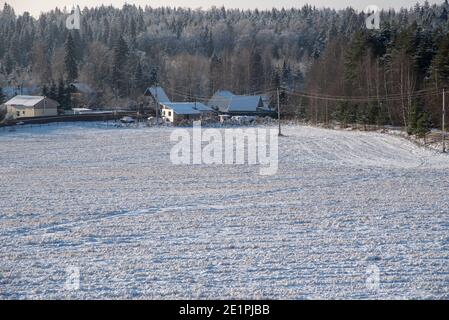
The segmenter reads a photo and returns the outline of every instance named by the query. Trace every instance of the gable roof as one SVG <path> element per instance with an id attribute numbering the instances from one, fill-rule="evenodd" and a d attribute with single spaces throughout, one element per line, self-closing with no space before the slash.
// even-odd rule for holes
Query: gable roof
<path id="1" fill-rule="evenodd" d="M 6 105 L 13 106 L 34 107 L 42 101 L 43 100 L 47 100 L 45 101 L 52 103 L 48 106 L 51 107 L 56 107 L 60 105 L 57 101 L 54 100 L 44 96 L 33 96 L 23 95 L 20 95 L 16 96 L 4 103 Z"/>
<path id="2" fill-rule="evenodd" d="M 170 100 L 166 94 L 162 87 L 150 87 L 146 89 L 144 95 L 148 96 L 149 95 L 150 95 L 160 103 L 170 102 Z"/>
<path id="3" fill-rule="evenodd" d="M 232 96 L 234 96 L 233 92 L 227 91 L 217 91 L 212 97 L 207 104 L 211 107 L 223 112 L 227 112 L 228 106 L 230 102 Z"/>
<path id="4" fill-rule="evenodd" d="M 196 102 L 198 103 L 190 102 L 170 102 L 166 103 L 163 103 L 163 107 L 164 106 L 171 109 L 177 114 L 184 114 L 182 115 L 191 114 L 199 114 L 202 112 L 206 112 L 213 111 L 212 109 L 202 103 Z"/>
<path id="5" fill-rule="evenodd" d="M 256 112 L 259 106 L 260 106 L 261 98 L 260 96 L 233 96 L 228 107 L 228 112 Z"/>
<path id="6" fill-rule="evenodd" d="M 35 96 L 21 95 L 17 95 L 11 99 L 6 102 L 5 101 L 5 105 L 17 105 L 29 107 L 32 107 L 36 105 L 42 101 L 45 97 L 43 96 Z"/>
<path id="7" fill-rule="evenodd" d="M 229 91 L 217 91 L 213 96 L 208 103 L 210 107 L 215 108 L 222 112 L 256 112 L 261 105 L 261 96 L 255 96 L 235 95 Z"/>

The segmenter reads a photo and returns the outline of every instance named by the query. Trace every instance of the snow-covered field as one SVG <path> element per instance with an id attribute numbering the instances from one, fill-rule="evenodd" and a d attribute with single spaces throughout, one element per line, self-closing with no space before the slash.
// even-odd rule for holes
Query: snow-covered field
<path id="1" fill-rule="evenodd" d="M 0 298 L 75 298 L 188 298 L 267 298 L 271 299 L 362 298 L 449 298 L 449 157 L 418 147 L 402 138 L 373 133 L 334 131 L 307 127 L 291 126 L 284 129 L 286 136 L 279 140 L 279 170 L 275 176 L 260 176 L 258 166 L 237 165 L 209 166 L 174 166 L 170 164 L 170 128 L 107 128 L 99 123 L 79 123 L 0 131 Z M 68 267 L 80 269 L 80 290 L 66 290 Z"/>

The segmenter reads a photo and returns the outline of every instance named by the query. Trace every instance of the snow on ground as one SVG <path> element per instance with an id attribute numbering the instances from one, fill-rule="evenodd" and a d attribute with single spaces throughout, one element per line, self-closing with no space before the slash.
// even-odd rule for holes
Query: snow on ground
<path id="1" fill-rule="evenodd" d="M 81 298 L 224 298 L 314 299 L 319 298 L 412 298 L 449 298 L 449 157 L 421 148 L 404 139 L 376 133 L 334 131 L 308 127 L 290 126 L 284 129 L 285 137 L 280 139 L 278 174 L 271 176 L 260 176 L 258 166 L 237 165 L 209 166 L 172 166 L 169 161 L 171 128 L 111 128 L 99 123 L 80 123 L 17 129 L 14 133 L 0 129 L 0 299 Z M 68 267 L 80 268 L 80 290 L 70 291 L 65 286 Z M 366 286 L 376 267 L 379 272 L 379 286 Z"/>

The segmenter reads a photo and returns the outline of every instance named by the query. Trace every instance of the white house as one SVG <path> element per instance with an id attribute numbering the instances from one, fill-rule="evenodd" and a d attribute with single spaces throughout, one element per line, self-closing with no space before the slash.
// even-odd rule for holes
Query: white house
<path id="1" fill-rule="evenodd" d="M 144 95 L 152 98 L 159 106 L 161 112 L 161 116 L 168 122 L 176 124 L 182 121 L 187 120 L 197 120 L 209 118 L 216 112 L 213 109 L 200 102 L 172 102 L 168 97 L 163 88 L 159 87 L 148 87 L 145 92 Z"/>
<path id="2" fill-rule="evenodd" d="M 230 114 L 235 114 L 246 115 L 260 113 L 269 111 L 269 109 L 265 106 L 263 96 L 258 96 L 236 95 L 229 91 L 217 91 L 212 97 L 209 101 L 208 105 L 213 109 L 223 113 Z"/>
<path id="3" fill-rule="evenodd" d="M 7 112 L 13 116 L 13 118 L 33 117 L 52 116 L 58 115 L 57 107 L 59 106 L 59 103 L 49 98 L 42 96 L 35 96 L 19 95 L 14 97 L 8 101 L 3 104 L 7 107 Z"/>
<path id="4" fill-rule="evenodd" d="M 202 103 L 196 102 L 166 102 L 161 104 L 161 109 L 162 117 L 168 121 L 175 124 L 181 121 L 186 120 L 199 120 L 206 117 L 210 117 L 214 112 L 212 109 Z"/>

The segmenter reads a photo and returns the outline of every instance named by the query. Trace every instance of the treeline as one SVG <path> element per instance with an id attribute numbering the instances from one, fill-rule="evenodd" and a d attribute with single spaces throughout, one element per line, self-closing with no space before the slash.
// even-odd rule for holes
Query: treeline
<path id="1" fill-rule="evenodd" d="M 99 92 L 100 104 L 108 106 L 118 99 L 127 99 L 133 103 L 141 96 L 145 87 L 155 84 L 163 85 L 170 97 L 180 100 L 193 98 L 206 99 L 219 89 L 228 89 L 236 93 L 271 92 L 281 86 L 281 101 L 285 115 L 323 123 L 335 121 L 345 124 L 352 123 L 406 125 L 413 131 L 422 124 L 438 125 L 441 120 L 441 89 L 448 84 L 449 71 L 448 2 L 437 5 L 424 4 L 398 11 L 384 11 L 381 16 L 381 30 L 366 30 L 365 15 L 350 8 L 344 10 L 318 9 L 307 5 L 297 9 L 252 10 L 248 11 L 214 8 L 206 11 L 176 8 L 155 8 L 126 5 L 119 9 L 111 7 L 85 8 L 81 10 L 81 30 L 69 30 L 64 26 L 69 13 L 56 9 L 35 19 L 28 14 L 16 15 L 12 7 L 6 4 L 0 12 L 0 86 L 15 86 L 23 84 L 35 84 L 52 92 L 55 96 L 67 94 L 62 88 L 74 81 L 87 83 Z"/>
<path id="2" fill-rule="evenodd" d="M 444 88 L 449 88 L 449 49 L 448 16 L 449 5 L 446 0 L 441 6 L 431 6 L 427 3 L 423 6 L 416 5 L 412 10 L 403 10 L 398 13 L 384 12 L 381 16 L 381 30 L 360 29 L 347 36 L 332 30 L 323 53 L 313 61 L 306 75 L 305 91 L 308 95 L 307 99 L 301 96 L 293 97 L 292 105 L 301 106 L 292 108 L 291 112 L 301 113 L 314 123 L 328 123 L 336 120 L 344 126 L 351 124 L 370 125 L 399 125 L 407 127 L 410 134 L 424 135 L 433 127 L 442 125 L 442 93 Z"/>

